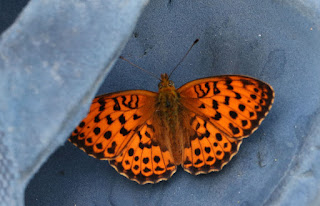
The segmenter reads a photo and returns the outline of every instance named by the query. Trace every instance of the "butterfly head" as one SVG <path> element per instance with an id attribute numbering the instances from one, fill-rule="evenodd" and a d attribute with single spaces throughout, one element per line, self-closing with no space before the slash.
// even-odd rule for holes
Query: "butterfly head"
<path id="1" fill-rule="evenodd" d="M 161 74 L 160 84 L 159 82 L 158 86 L 159 90 L 168 89 L 175 89 L 173 81 L 169 80 L 169 78 L 168 74 L 164 73 L 165 74 Z"/>

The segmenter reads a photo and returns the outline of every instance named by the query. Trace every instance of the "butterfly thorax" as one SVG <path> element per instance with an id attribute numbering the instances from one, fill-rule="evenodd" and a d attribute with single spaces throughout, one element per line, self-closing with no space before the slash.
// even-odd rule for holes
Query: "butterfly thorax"
<path id="1" fill-rule="evenodd" d="M 172 152 L 176 162 L 180 162 L 181 152 L 180 150 L 181 146 L 181 138 L 179 138 L 179 130 L 180 126 L 179 121 L 179 115 L 181 107 L 180 102 L 180 97 L 178 92 L 177 92 L 173 82 L 169 78 L 167 74 L 161 74 L 161 81 L 158 86 L 159 88 L 158 97 L 157 95 L 156 115 L 164 129 L 166 128 L 165 132 L 161 135 L 163 140 L 160 141 L 161 147 L 166 147 L 167 145 L 171 145 L 171 148 L 165 148 Z"/>
<path id="2" fill-rule="evenodd" d="M 158 86 L 159 88 L 157 99 L 156 111 L 163 121 L 164 124 L 169 124 L 164 126 L 166 126 L 171 127 L 169 128 L 173 130 L 175 129 L 175 125 L 178 120 L 179 105 L 179 95 L 176 90 L 172 81 L 168 79 L 168 75 L 166 74 L 162 74 L 161 77 L 161 81 Z"/>

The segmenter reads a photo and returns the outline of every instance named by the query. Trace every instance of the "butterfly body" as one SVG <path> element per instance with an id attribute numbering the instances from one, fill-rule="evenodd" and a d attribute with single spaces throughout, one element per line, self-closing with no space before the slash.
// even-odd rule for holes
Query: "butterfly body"
<path id="1" fill-rule="evenodd" d="M 243 139 L 255 131 L 268 113 L 273 102 L 274 94 L 272 87 L 261 81 L 250 77 L 238 75 L 229 75 L 205 78 L 192 81 L 176 89 L 167 74 L 162 74 L 158 93 L 142 90 L 133 90 L 101 95 L 94 99 L 88 115 L 79 125 L 69 138 L 71 142 L 93 157 L 109 160 L 110 165 L 114 167 L 119 173 L 141 184 L 150 183 L 156 183 L 160 181 L 169 179 L 175 172 L 179 164 L 184 170 L 194 175 L 221 170 L 232 158 L 238 151 Z"/>
<path id="2" fill-rule="evenodd" d="M 179 93 L 177 92 L 173 82 L 169 78 L 167 74 L 161 74 L 161 80 L 158 86 L 159 90 L 156 99 L 156 109 L 154 115 L 154 122 L 160 122 L 155 125 L 161 125 L 161 128 L 157 129 L 163 131 L 156 137 L 154 141 L 159 143 L 160 147 L 163 151 L 168 150 L 172 154 L 174 161 L 175 165 L 180 165 L 182 160 L 182 152 L 184 136 L 182 135 L 183 133 L 181 126 L 181 121 L 183 109 L 181 106 Z M 160 129 L 164 127 L 166 129 Z"/>

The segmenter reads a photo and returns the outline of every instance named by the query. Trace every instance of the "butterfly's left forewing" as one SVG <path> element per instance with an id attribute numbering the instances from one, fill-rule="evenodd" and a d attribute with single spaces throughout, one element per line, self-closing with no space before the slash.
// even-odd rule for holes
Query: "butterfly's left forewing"
<path id="1" fill-rule="evenodd" d="M 149 119 L 152 118 L 156 93 L 142 90 L 134 90 L 128 91 L 108 94 L 96 97 L 93 101 L 88 114 L 73 132 L 68 140 L 90 155 L 99 159 L 111 159 L 115 158 L 121 154 L 123 150 L 132 138 L 136 130 Z"/>
<path id="2" fill-rule="evenodd" d="M 274 96 L 273 90 L 268 84 L 256 79 L 244 76 L 220 76 L 195 80 L 184 85 L 177 90 L 181 97 L 181 102 L 186 114 L 185 116 L 190 118 L 190 127 L 195 131 L 193 136 L 190 137 L 190 144 L 185 146 L 182 165 L 185 170 L 193 174 L 197 174 L 220 170 L 237 153 L 243 138 L 248 136 L 255 131 L 270 109 L 273 102 Z"/>

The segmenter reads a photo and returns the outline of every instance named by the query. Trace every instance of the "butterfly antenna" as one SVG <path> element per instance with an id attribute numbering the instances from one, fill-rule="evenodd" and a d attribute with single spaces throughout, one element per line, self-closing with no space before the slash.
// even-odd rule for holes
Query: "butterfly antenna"
<path id="1" fill-rule="evenodd" d="M 199 39 L 196 39 L 188 50 L 184 56 L 174 68 L 169 75 L 169 79 L 171 75 L 176 69 L 184 60 L 189 53 L 193 47 L 194 45 L 198 43 Z"/>
<path id="2" fill-rule="evenodd" d="M 127 62 L 133 66 L 147 73 L 153 77 L 154 77 L 159 80 L 161 81 L 161 79 L 159 79 L 156 75 L 151 72 L 146 70 L 131 62 L 127 59 L 122 56 L 119 57 L 119 58 Z"/>

